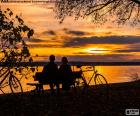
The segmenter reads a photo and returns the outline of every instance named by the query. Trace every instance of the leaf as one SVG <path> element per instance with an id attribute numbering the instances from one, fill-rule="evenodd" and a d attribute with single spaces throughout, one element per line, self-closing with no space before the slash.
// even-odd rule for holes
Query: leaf
<path id="1" fill-rule="evenodd" d="M 31 58 L 30 56 L 29 62 L 33 62 L 32 56 Z"/>
<path id="2" fill-rule="evenodd" d="M 13 21 L 8 22 L 12 25 L 13 25 Z"/>
<path id="3" fill-rule="evenodd" d="M 26 75 L 25 77 L 27 79 L 28 79 Z"/>
<path id="4" fill-rule="evenodd" d="M 9 41 L 12 46 L 13 44 L 13 39 L 12 41 L 11 37 Z"/>
<path id="5" fill-rule="evenodd" d="M 18 19 L 18 22 L 23 24 L 24 22 L 20 17 L 16 18 Z"/>
<path id="6" fill-rule="evenodd" d="M 18 18 L 17 14 L 15 18 L 17 18 L 18 20 Z"/>
<path id="7" fill-rule="evenodd" d="M 28 46 L 24 46 L 22 50 L 22 55 L 23 53 L 24 57 L 29 57 L 30 55 L 29 51 L 27 47 Z"/>
<path id="8" fill-rule="evenodd" d="M 7 7 L 7 11 L 10 11 L 9 7 L 8 9 Z"/>
<path id="9" fill-rule="evenodd" d="M 33 73 L 35 70 L 35 68 L 32 67 L 31 70 Z"/>
<path id="10" fill-rule="evenodd" d="M 13 12 L 11 10 L 9 14 L 11 17 L 13 14 Z"/>
<path id="11" fill-rule="evenodd" d="M 22 28 L 23 33 L 24 32 L 29 30 L 29 29 L 25 24 Z"/>
<path id="12" fill-rule="evenodd" d="M 27 35 L 29 39 L 32 35 L 33 37 L 34 32 L 33 28 L 32 30 L 31 28 L 27 34 Z"/>

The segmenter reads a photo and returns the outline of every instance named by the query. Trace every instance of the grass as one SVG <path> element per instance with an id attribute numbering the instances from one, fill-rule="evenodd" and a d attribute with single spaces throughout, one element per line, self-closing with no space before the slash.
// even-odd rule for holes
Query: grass
<path id="1" fill-rule="evenodd" d="M 140 81 L 136 81 L 134 82 L 120 83 L 114 84 L 110 84 L 109 87 L 109 99 L 106 99 L 106 96 L 101 96 L 98 92 L 94 92 L 94 90 L 92 87 L 87 90 L 84 94 L 79 91 L 76 94 L 73 90 L 68 93 L 62 93 L 59 95 L 50 95 L 49 92 L 45 92 L 45 93 L 40 95 L 31 93 L 30 92 L 24 93 L 23 97 L 21 97 L 15 98 L 14 96 L 10 95 L 1 95 L 0 98 L 0 116 L 124 116 L 125 114 L 125 109 L 134 108 L 138 109 L 139 107 L 140 109 Z"/>

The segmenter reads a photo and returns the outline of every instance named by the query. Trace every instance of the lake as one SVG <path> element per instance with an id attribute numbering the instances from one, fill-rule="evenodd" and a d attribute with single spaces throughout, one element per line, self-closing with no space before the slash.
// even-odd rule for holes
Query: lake
<path id="1" fill-rule="evenodd" d="M 140 66 L 96 66 L 96 68 L 100 74 L 102 74 L 106 78 L 108 83 L 119 83 L 133 81 L 133 79 L 136 77 L 137 73 L 139 77 L 140 73 Z M 30 74 L 26 75 L 27 79 L 26 77 L 25 79 L 25 75 L 20 81 L 22 85 L 24 93 L 25 91 L 29 91 L 34 89 L 35 88 L 28 85 L 26 84 L 29 82 L 34 82 L 33 76 L 35 73 L 35 72 L 33 73 L 28 73 Z M 84 74 L 86 79 L 89 80 L 89 79 L 93 73 L 91 72 L 87 72 L 85 73 Z M 42 71 L 42 67 L 39 67 L 38 70 L 38 72 L 41 72 Z M 78 71 L 79 69 L 75 67 L 72 67 L 73 70 Z M 22 78 L 21 77 L 21 75 L 17 75 L 18 79 Z M 86 66 L 84 66 L 83 69 L 84 70 L 88 67 Z M 10 92 L 10 90 L 8 86 L 6 89 Z M 45 85 L 45 89 L 47 89 L 50 87 L 46 86 Z M 91 85 L 92 84 L 95 82 L 91 81 Z M 24 74 L 27 74 L 25 71 Z M 5 89 L 3 90 L 6 91 Z M 1 91 L 0 94 L 2 93 Z"/>

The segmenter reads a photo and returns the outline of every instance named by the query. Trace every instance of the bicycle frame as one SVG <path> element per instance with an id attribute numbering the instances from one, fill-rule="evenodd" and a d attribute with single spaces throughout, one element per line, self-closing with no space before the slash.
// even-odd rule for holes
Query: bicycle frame
<path id="1" fill-rule="evenodd" d="M 6 79 L 10 74 L 10 72 L 7 72 L 7 73 L 2 80 L 1 82 L 0 80 L 0 87 Z M 2 88 L 3 88 L 3 87 L 2 86 Z"/>
<path id="2" fill-rule="evenodd" d="M 91 68 L 92 67 L 92 69 L 86 70 L 82 70 L 82 67 L 80 67 L 80 71 L 84 72 L 88 72 L 93 71 L 93 73 L 91 77 L 88 82 L 87 82 L 85 78 L 84 74 L 83 72 L 83 76 L 85 84 L 89 86 L 90 83 L 93 78 L 95 78 L 98 73 L 98 72 L 95 68 L 95 66 L 89 66 L 91 67 L 87 67 L 87 68 Z"/>
<path id="3" fill-rule="evenodd" d="M 8 78 L 6 77 L 10 78 L 10 71 L 8 70 L 6 70 L 7 73 L 4 77 L 0 82 L 0 91 L 2 91 L 3 94 L 5 94 L 3 90 L 1 88 L 3 88 L 10 85 L 8 84 L 10 83 L 6 82 L 4 84 L 4 81 Z M 5 74 L 4 72 L 3 74 Z M 3 76 L 2 74 L 1 76 Z M 6 84 L 6 85 L 5 86 L 5 84 Z"/>

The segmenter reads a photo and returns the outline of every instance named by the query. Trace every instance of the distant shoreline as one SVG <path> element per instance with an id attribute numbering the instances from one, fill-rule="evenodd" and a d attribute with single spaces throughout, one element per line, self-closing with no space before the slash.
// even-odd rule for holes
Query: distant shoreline
<path id="1" fill-rule="evenodd" d="M 83 66 L 140 66 L 140 62 L 86 62 L 76 61 L 72 61 L 68 63 L 73 66 L 78 66 L 76 65 L 80 66 L 78 65 Z M 0 66 L 7 66 L 5 67 L 10 66 L 14 66 L 12 65 L 19 66 L 43 66 L 47 64 L 49 62 L 25 62 L 15 63 L 11 64 L 11 62 L 0 62 Z M 60 62 L 56 62 L 56 64 L 60 65 L 62 63 Z"/>

